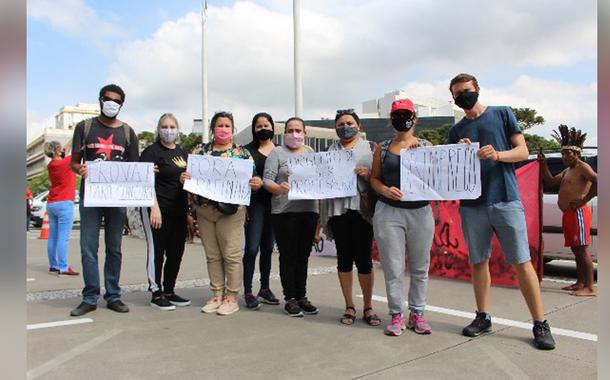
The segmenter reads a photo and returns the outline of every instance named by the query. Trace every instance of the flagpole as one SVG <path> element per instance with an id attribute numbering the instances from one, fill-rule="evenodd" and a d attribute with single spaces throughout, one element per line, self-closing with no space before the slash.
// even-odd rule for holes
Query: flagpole
<path id="1" fill-rule="evenodd" d="M 300 0 L 293 0 L 293 18 L 294 40 L 294 80 L 295 102 L 295 116 L 303 118 L 303 105 L 302 82 L 300 50 Z"/>
<path id="2" fill-rule="evenodd" d="M 201 11 L 202 25 L 201 52 L 202 87 L 202 143 L 209 143 L 209 126 L 207 121 L 208 119 L 208 101 L 207 54 L 206 48 L 207 46 L 207 0 L 202 0 L 202 7 Z"/>

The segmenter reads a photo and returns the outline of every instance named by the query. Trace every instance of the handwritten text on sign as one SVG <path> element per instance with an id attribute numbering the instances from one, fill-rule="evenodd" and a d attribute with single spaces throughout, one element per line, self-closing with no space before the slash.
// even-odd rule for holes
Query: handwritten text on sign
<path id="1" fill-rule="evenodd" d="M 249 181 L 252 177 L 253 171 L 253 161 L 244 159 L 232 158 L 226 158 L 196 155 L 192 154 L 188 156 L 187 171 L 191 176 L 191 180 L 185 180 L 184 189 L 190 192 L 218 202 L 247 205 L 250 203 L 251 189 L 249 185 Z"/>
<path id="2" fill-rule="evenodd" d="M 464 144 L 445 145 L 401 150 L 401 170 L 400 174 L 401 182 L 401 189 L 404 201 L 425 200 L 443 200 L 476 199 L 481 195 L 480 160 L 476 155 L 479 146 L 478 142 L 470 145 Z"/>
<path id="3" fill-rule="evenodd" d="M 332 151 L 325 152 L 305 154 L 292 157 L 287 161 L 290 173 L 289 180 L 290 190 L 288 194 L 288 199 L 292 200 L 307 199 L 324 199 L 356 196 L 357 188 L 355 169 L 355 162 L 352 151 Z"/>
<path id="4" fill-rule="evenodd" d="M 154 175 L 152 163 L 105 161 L 87 161 L 88 175 L 85 179 L 84 207 L 152 207 L 154 194 Z"/>

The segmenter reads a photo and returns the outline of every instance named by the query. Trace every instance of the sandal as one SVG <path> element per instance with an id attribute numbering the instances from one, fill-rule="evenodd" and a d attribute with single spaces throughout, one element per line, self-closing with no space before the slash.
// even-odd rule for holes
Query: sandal
<path id="1" fill-rule="evenodd" d="M 344 313 L 340 319 L 341 324 L 350 325 L 354 324 L 354 322 L 356 318 L 356 312 L 355 308 L 351 306 L 347 306 L 345 309 L 346 312 Z M 352 311 L 353 309 L 354 314 L 348 314 L 347 311 L 351 309 Z"/>
<path id="2" fill-rule="evenodd" d="M 368 307 L 363 310 L 363 319 L 368 325 L 373 326 L 379 326 L 381 323 L 381 319 L 376 315 L 378 314 L 373 313 L 367 316 L 366 313 L 368 311 L 373 311 L 372 307 Z"/>

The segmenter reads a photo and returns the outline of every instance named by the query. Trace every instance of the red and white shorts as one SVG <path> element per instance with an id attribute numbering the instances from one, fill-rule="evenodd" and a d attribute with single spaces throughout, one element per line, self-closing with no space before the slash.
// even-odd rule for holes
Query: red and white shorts
<path id="1" fill-rule="evenodd" d="M 586 246 L 590 245 L 591 210 L 591 209 L 586 205 L 575 210 L 571 209 L 563 211 L 562 224 L 565 241 L 564 247 Z"/>

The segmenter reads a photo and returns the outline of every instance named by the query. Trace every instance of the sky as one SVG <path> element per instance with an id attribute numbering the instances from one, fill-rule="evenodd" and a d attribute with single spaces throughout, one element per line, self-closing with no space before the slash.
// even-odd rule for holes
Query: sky
<path id="1" fill-rule="evenodd" d="M 382 97 L 387 91 L 404 90 L 415 97 L 432 97 L 449 102 L 448 82 L 458 73 L 466 72 L 477 76 L 481 89 L 481 104 L 533 108 L 546 119 L 546 124 L 527 131 L 546 137 L 561 123 L 588 132 L 587 145 L 597 145 L 597 1 L 545 0 L 487 1 L 483 0 L 441 1 L 407 0 L 301 0 L 301 41 L 304 119 L 334 117 L 335 110 L 347 107 L 360 111 L 363 101 Z M 62 106 L 97 102 L 99 88 L 108 83 L 116 83 L 126 91 L 126 101 L 119 116 L 137 131 L 154 130 L 158 117 L 168 111 L 176 115 L 184 132 L 190 132 L 194 118 L 201 118 L 201 0 L 168 1 L 154 0 L 109 1 L 79 0 L 27 0 L 27 115 L 28 141 L 53 124 L 53 116 Z M 208 1 L 207 23 L 209 113 L 225 110 L 233 112 L 238 130 L 248 126 L 254 113 L 267 111 L 278 121 L 294 115 L 292 0 Z"/>

